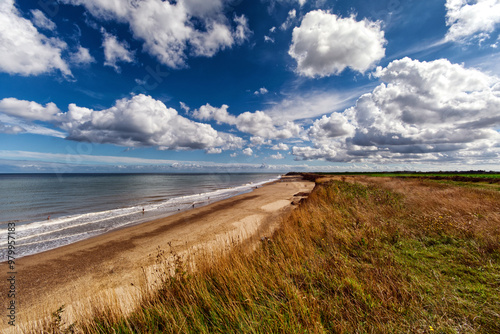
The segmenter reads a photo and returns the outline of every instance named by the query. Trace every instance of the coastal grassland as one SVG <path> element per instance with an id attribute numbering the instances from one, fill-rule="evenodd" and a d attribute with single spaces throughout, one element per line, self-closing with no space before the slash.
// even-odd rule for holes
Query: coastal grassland
<path id="1" fill-rule="evenodd" d="M 500 191 L 500 173 L 479 171 L 471 171 L 469 172 L 384 172 L 366 173 L 362 172 L 342 173 L 318 173 L 324 177 L 335 177 L 337 178 L 351 176 L 389 177 L 402 178 L 415 178 L 429 180 L 434 182 L 472 188 L 483 188 L 496 190 Z"/>
<path id="2" fill-rule="evenodd" d="M 197 258 L 195 272 L 178 257 L 173 266 L 174 276 L 165 275 L 161 288 L 145 295 L 142 306 L 126 318 L 114 315 L 112 306 L 96 309 L 91 319 L 77 323 L 75 327 L 89 333 L 376 333 L 500 333 L 500 192 L 486 189 L 465 188 L 418 179 L 354 177 L 320 182 L 306 201 L 285 218 L 271 238 L 262 240 L 256 249 L 250 252 L 248 245 L 237 244 L 228 252 Z M 67 327 L 51 323 L 53 332 Z"/>
<path id="3" fill-rule="evenodd" d="M 468 172 L 349 172 L 343 173 L 339 172 L 329 173 L 315 173 L 318 175 L 327 175 L 348 176 L 346 175 L 355 176 L 387 177 L 438 177 L 449 178 L 458 177 L 477 178 L 496 179 L 500 179 L 500 173 L 495 172 L 473 171 Z"/>

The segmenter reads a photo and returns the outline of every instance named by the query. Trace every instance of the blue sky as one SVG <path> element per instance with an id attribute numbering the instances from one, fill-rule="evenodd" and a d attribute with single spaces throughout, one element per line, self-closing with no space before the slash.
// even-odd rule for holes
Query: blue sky
<path id="1" fill-rule="evenodd" d="M 476 169 L 499 170 L 500 142 L 500 0 L 390 0 L 384 1 L 270 0 L 133 0 L 38 0 L 3 0 L 0 7 L 0 172 L 123 172 L 290 171 L 465 170 Z"/>

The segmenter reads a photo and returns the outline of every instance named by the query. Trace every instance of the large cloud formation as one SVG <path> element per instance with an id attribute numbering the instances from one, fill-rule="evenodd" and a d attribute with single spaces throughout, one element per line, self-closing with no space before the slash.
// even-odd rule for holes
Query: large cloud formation
<path id="1" fill-rule="evenodd" d="M 72 75 L 67 63 L 62 58 L 61 54 L 67 47 L 65 42 L 57 38 L 49 38 L 39 32 L 35 27 L 32 22 L 22 17 L 14 4 L 14 0 L 1 0 L 0 5 L 0 71 L 12 74 L 19 74 L 24 76 L 37 75 L 58 70 L 66 76 Z M 34 17 L 33 19 L 37 25 L 46 29 L 54 29 L 55 25 L 38 11 L 33 13 Z"/>
<path id="2" fill-rule="evenodd" d="M 392 62 L 385 68 L 377 68 L 374 75 L 384 82 L 371 92 L 360 97 L 355 106 L 344 111 L 317 120 L 309 130 L 310 139 L 314 143 L 314 147 L 293 147 L 293 153 L 299 160 L 322 159 L 332 161 L 361 161 L 384 162 L 396 160 L 426 160 L 433 161 L 463 159 L 498 159 L 500 152 L 500 135 L 498 131 L 500 124 L 500 80 L 474 69 L 468 69 L 461 65 L 453 64 L 444 59 L 428 62 L 424 62 L 406 58 Z"/>
<path id="3" fill-rule="evenodd" d="M 495 28 L 500 22 L 500 1 L 496 0 L 478 0 L 473 2 L 465 0 L 446 0 L 446 7 L 447 11 L 446 18 L 446 23 L 450 28 L 446 35 L 446 40 L 451 41 L 460 41 L 476 35 L 481 39 L 490 37 L 488 34 L 493 32 Z"/>
<path id="4" fill-rule="evenodd" d="M 70 104 L 68 112 L 60 117 L 61 127 L 68 132 L 68 139 L 102 143 L 109 143 L 128 147 L 155 146 L 163 150 L 184 149 L 209 149 L 219 147 L 223 149 L 232 149 L 241 147 L 243 143 L 242 139 L 232 135 L 218 132 L 209 125 L 192 121 L 179 115 L 175 109 L 166 107 L 162 102 L 145 95 L 140 94 L 129 99 L 125 98 L 117 101 L 112 108 L 101 110 L 94 110 Z"/>
<path id="5" fill-rule="evenodd" d="M 224 14 L 224 8 L 228 0 L 180 0 L 176 1 L 144 0 L 140 1 L 132 0 L 117 1 L 97 0 L 61 0 L 65 3 L 84 6 L 94 17 L 104 20 L 113 20 L 128 24 L 132 33 L 135 38 L 144 42 L 143 46 L 145 51 L 157 58 L 160 62 L 172 68 L 181 68 L 186 66 L 187 55 L 211 57 L 220 50 L 242 43 L 250 34 L 246 17 L 242 16 L 234 16 L 231 22 Z"/>
<path id="6" fill-rule="evenodd" d="M 386 41 L 379 22 L 372 22 L 368 20 L 356 21 L 355 17 L 343 18 L 322 10 L 317 10 L 307 13 L 304 17 L 300 26 L 293 29 L 292 43 L 288 52 L 297 62 L 297 72 L 301 75 L 309 77 L 321 77 L 340 74 L 344 69 L 348 67 L 355 71 L 363 73 L 374 66 L 374 64 L 384 57 Z"/>
<path id="7" fill-rule="evenodd" d="M 245 140 L 233 135 L 217 131 L 208 124 L 195 122 L 179 115 L 175 109 L 166 107 L 162 102 L 141 94 L 128 98 L 124 98 L 116 101 L 115 105 L 110 108 L 101 110 L 95 110 L 70 104 L 67 112 L 62 113 L 53 102 L 43 106 L 35 102 L 19 100 L 12 98 L 0 99 L 0 115 L 7 115 L 9 123 L 3 123 L 0 129 L 6 132 L 32 132 L 24 126 L 20 127 L 14 124 L 27 124 L 32 127 L 35 123 L 26 123 L 26 121 L 43 121 L 54 124 L 66 132 L 66 138 L 72 140 L 99 143 L 106 143 L 129 147 L 143 147 L 152 146 L 164 150 L 189 149 L 204 149 L 208 152 L 212 153 L 227 149 L 240 149 L 243 145 Z M 45 134 L 49 135 L 60 136 L 61 132 L 46 129 Z"/>

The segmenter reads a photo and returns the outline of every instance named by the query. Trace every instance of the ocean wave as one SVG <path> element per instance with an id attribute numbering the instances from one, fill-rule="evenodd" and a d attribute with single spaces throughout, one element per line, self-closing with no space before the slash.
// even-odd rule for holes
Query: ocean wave
<path id="1" fill-rule="evenodd" d="M 202 206 L 247 192 L 266 183 L 280 179 L 277 177 L 263 181 L 254 183 L 248 183 L 235 187 L 220 189 L 202 193 L 175 197 L 162 201 L 156 201 L 152 203 L 141 203 L 137 205 L 109 210 L 71 215 L 33 222 L 16 226 L 15 240 L 16 244 L 16 258 L 34 254 L 66 245 L 117 229 L 164 217 L 195 207 Z M 0 252 L 0 262 L 7 261 L 7 250 L 2 248 Z"/>

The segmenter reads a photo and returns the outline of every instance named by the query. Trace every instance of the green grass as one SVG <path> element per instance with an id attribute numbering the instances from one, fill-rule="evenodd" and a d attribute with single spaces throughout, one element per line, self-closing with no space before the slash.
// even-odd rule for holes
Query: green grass
<path id="1" fill-rule="evenodd" d="M 435 328 L 440 328 L 445 332 L 463 331 L 470 332 L 477 330 L 481 332 L 489 332 L 498 331 L 498 310 L 500 303 L 500 295 L 498 291 L 500 287 L 500 267 L 498 259 L 494 256 L 485 261 L 473 242 L 443 236 L 439 238 L 426 238 L 422 241 L 406 240 L 396 246 L 396 262 L 410 272 L 413 281 L 418 283 L 417 291 L 420 290 L 421 302 L 425 307 L 424 314 L 430 323 L 439 323 L 443 316 L 446 317 L 445 322 Z"/>
<path id="2" fill-rule="evenodd" d="M 430 188 L 424 181 L 417 186 L 396 188 L 377 183 L 371 185 L 343 182 L 329 182 L 317 186 L 305 204 L 296 209 L 269 241 L 262 242 L 256 250 L 250 253 L 242 246 L 237 246 L 228 253 L 213 257 L 204 257 L 197 260 L 198 270 L 192 273 L 178 260 L 175 275 L 166 279 L 161 289 L 145 299 L 141 307 L 129 317 L 116 319 L 111 308 L 98 310 L 94 318 L 77 324 L 86 332 L 93 333 L 472 333 L 500 333 L 500 238 L 497 232 L 500 226 L 498 207 L 500 194 L 476 190 L 471 194 L 456 187 Z M 448 196 L 468 196 L 458 211 L 447 204 Z"/>
<path id="3" fill-rule="evenodd" d="M 361 175 L 373 177 L 446 177 L 450 178 L 455 177 L 480 178 L 491 179 L 496 179 L 500 178 L 500 173 L 489 172 L 487 173 L 481 172 L 460 172 L 456 173 L 442 172 L 375 172 L 377 173 L 369 172 L 356 172 L 334 173 L 317 173 L 323 175 Z"/>
<path id="4" fill-rule="evenodd" d="M 402 177 L 436 177 L 451 178 L 456 177 L 475 178 L 492 179 L 496 179 L 500 178 L 500 173 L 485 174 L 479 173 L 459 173 L 455 174 L 443 173 L 404 173 L 400 174 L 396 173 L 382 173 L 380 174 L 367 174 L 370 176 L 382 176 L 389 177 L 387 176 L 393 177 L 397 176 Z"/>
<path id="5" fill-rule="evenodd" d="M 500 173 L 477 171 L 479 172 L 459 172 L 455 173 L 445 172 L 388 172 L 366 173 L 362 172 L 342 173 L 318 173 L 322 175 L 348 176 L 385 177 L 412 178 L 422 178 L 427 179 L 432 182 L 440 183 L 464 187 L 475 188 L 480 188 L 491 189 L 500 191 Z"/>
<path id="6" fill-rule="evenodd" d="M 500 183 L 498 182 L 492 183 L 487 181 L 488 179 L 489 178 L 484 178 L 485 181 L 483 182 L 478 181 L 474 182 L 460 181 L 455 181 L 451 179 L 449 179 L 429 180 L 429 182 L 433 182 L 447 185 L 458 186 L 468 188 L 478 188 L 495 190 L 500 191 Z"/>

